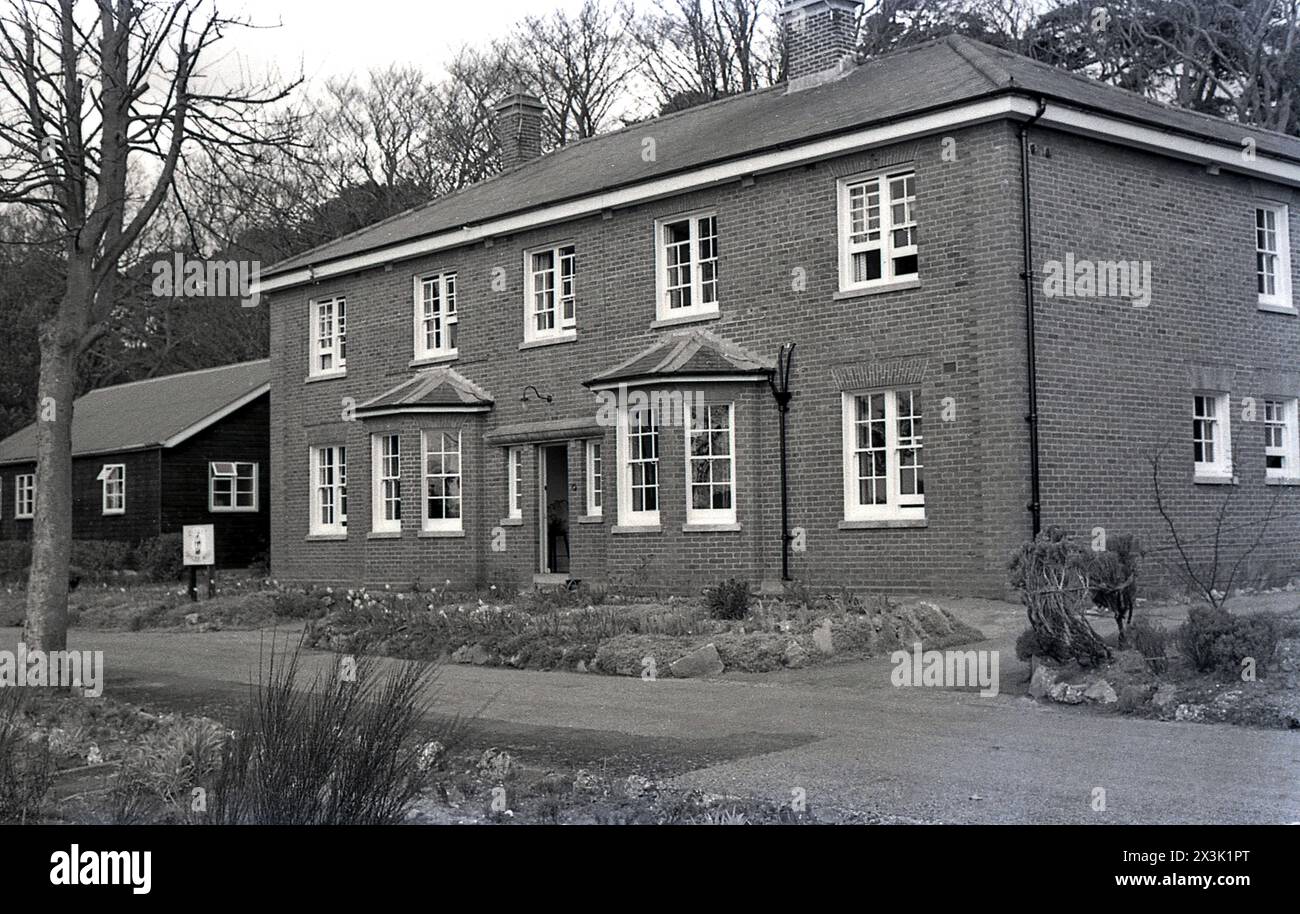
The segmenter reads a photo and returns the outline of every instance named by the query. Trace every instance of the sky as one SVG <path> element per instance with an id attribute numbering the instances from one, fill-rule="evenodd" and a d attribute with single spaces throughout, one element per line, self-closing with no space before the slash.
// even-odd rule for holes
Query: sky
<path id="1" fill-rule="evenodd" d="M 222 42 L 226 54 L 213 64 L 222 75 L 230 77 L 243 71 L 259 78 L 275 67 L 283 79 L 301 76 L 314 83 L 395 63 L 416 65 L 436 76 L 462 45 L 482 45 L 505 33 L 512 24 L 528 15 L 544 15 L 555 9 L 573 10 L 582 4 L 580 0 L 380 0 L 225 0 L 220 7 L 223 13 L 251 20 L 261 28 L 232 30 Z"/>

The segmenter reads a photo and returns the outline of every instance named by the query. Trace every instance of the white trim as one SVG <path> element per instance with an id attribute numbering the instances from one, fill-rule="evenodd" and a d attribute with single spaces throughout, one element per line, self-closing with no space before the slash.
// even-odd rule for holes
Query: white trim
<path id="1" fill-rule="evenodd" d="M 416 274 L 413 278 L 413 363 L 436 361 L 454 361 L 458 356 L 458 348 L 451 345 L 430 349 L 425 346 L 426 334 L 424 326 L 423 287 L 426 282 L 436 281 L 438 288 L 442 339 L 449 343 L 451 338 L 451 325 L 458 325 L 458 276 L 454 269 Z M 449 295 L 448 286 L 449 279 L 452 287 Z M 450 300 L 451 311 L 447 309 Z"/>
<path id="2" fill-rule="evenodd" d="M 1234 474 L 1231 446 L 1231 399 L 1229 394 L 1221 391 L 1203 390 L 1192 391 L 1193 406 L 1192 417 L 1194 422 L 1209 419 L 1213 421 L 1215 430 L 1218 434 L 1210 441 L 1215 451 L 1213 461 L 1196 461 L 1195 456 L 1195 445 L 1196 439 L 1193 434 L 1193 464 L 1194 476 L 1198 479 L 1231 479 Z M 1195 410 L 1195 401 L 1197 397 L 1209 400 L 1213 404 L 1214 416 L 1197 417 Z"/>
<path id="3" fill-rule="evenodd" d="M 720 311 L 719 269 L 720 259 L 717 254 L 719 243 L 718 210 L 710 208 L 704 208 L 657 219 L 654 223 L 656 293 L 656 321 L 674 321 L 685 318 L 698 319 L 717 315 Z M 688 224 L 687 244 L 690 258 L 688 263 L 691 279 L 689 289 L 693 305 L 673 310 L 668 306 L 667 259 L 667 241 L 664 234 L 665 227 L 683 222 Z M 700 267 L 700 236 L 698 230 L 699 220 L 713 219 L 715 256 L 711 259 L 714 266 L 714 300 L 706 305 L 703 301 Z"/>
<path id="4" fill-rule="evenodd" d="M 101 512 L 102 516 L 126 515 L 126 464 L 104 464 L 97 478 L 101 483 Z M 121 506 L 117 508 L 109 508 L 108 504 L 109 496 L 108 485 L 112 481 L 110 473 L 115 470 L 120 471 L 121 501 Z"/>
<path id="5" fill-rule="evenodd" d="M 1300 429 L 1297 424 L 1298 410 L 1296 397 L 1263 397 L 1263 405 L 1264 414 L 1262 419 L 1266 427 L 1272 424 L 1281 424 L 1283 442 L 1280 448 L 1271 448 L 1265 441 L 1265 474 L 1267 479 L 1294 479 L 1300 476 Z M 1281 423 L 1269 423 L 1268 418 L 1268 406 L 1271 402 L 1281 405 Z M 1268 468 L 1266 459 L 1271 456 L 1281 457 L 1284 465 L 1280 468 Z"/>
<path id="6" fill-rule="evenodd" d="M 786 149 L 764 152 L 615 190 L 605 191 L 413 240 L 401 244 L 298 269 L 255 283 L 254 294 L 268 293 L 456 247 L 502 235 L 507 235 L 668 197 L 761 174 L 844 155 L 913 138 L 1008 118 L 1025 121 L 1037 112 L 1037 103 L 1027 96 L 1007 94 L 854 131 Z M 1094 114 L 1055 103 L 1048 103 L 1038 124 L 1203 164 L 1215 163 L 1241 173 L 1300 188 L 1300 164 L 1257 154 L 1250 162 L 1242 158 L 1243 147 L 1197 139 L 1112 117 Z"/>
<path id="7" fill-rule="evenodd" d="M 270 384 L 266 383 L 247 393 L 231 403 L 184 430 L 161 442 L 160 446 L 164 448 L 172 448 L 182 443 L 200 432 L 222 420 L 270 391 Z"/>
<path id="8" fill-rule="evenodd" d="M 260 509 L 260 463 L 253 461 L 208 461 L 208 512 L 218 514 L 244 514 L 257 513 Z M 238 468 L 252 466 L 252 494 L 253 502 L 251 506 L 239 506 L 238 478 Z M 214 483 L 217 478 L 231 478 L 231 506 L 215 506 L 215 497 Z M 230 463 L 234 469 L 233 475 L 218 475 L 213 472 L 213 466 L 223 463 Z"/>
<path id="9" fill-rule="evenodd" d="M 685 473 L 686 527 L 695 528 L 720 526 L 727 527 L 737 524 L 737 497 L 735 435 L 736 413 L 734 402 L 722 403 L 708 403 L 703 406 L 706 411 L 714 407 L 726 407 L 728 411 L 728 430 L 729 436 L 727 461 L 729 468 L 729 482 L 731 507 L 727 509 L 697 509 L 693 507 L 693 486 L 691 438 L 694 433 L 692 404 L 686 403 L 683 430 Z"/>
<path id="10" fill-rule="evenodd" d="M 339 352 L 346 349 L 347 299 L 344 294 L 310 299 L 308 303 L 309 315 L 308 325 L 310 336 L 308 341 L 309 359 L 308 379 L 341 376 L 346 374 L 346 355 Z M 329 368 L 320 368 L 319 361 L 325 351 L 320 345 L 321 334 L 319 329 L 320 309 L 327 304 L 331 306 L 331 327 L 329 352 L 333 363 Z M 344 312 L 341 331 L 339 315 L 340 304 Z"/>
<path id="11" fill-rule="evenodd" d="M 521 520 L 523 503 L 522 482 L 523 446 L 512 446 L 507 448 L 506 473 L 507 510 L 506 519 L 513 520 Z"/>
<path id="12" fill-rule="evenodd" d="M 901 385 L 894 388 L 866 388 L 842 391 L 841 397 L 842 429 L 842 466 L 844 522 L 892 520 L 923 520 L 925 516 L 925 500 L 923 494 L 904 495 L 900 492 L 898 449 L 898 418 L 897 395 L 900 390 L 920 391 L 920 385 Z M 859 499 L 859 483 L 856 464 L 856 397 L 882 394 L 885 399 L 885 474 L 886 502 L 882 504 L 862 505 Z M 923 468 L 924 464 L 923 436 L 921 448 Z"/>
<path id="13" fill-rule="evenodd" d="M 36 499 L 36 474 L 17 474 L 15 478 L 15 520 L 29 520 L 34 518 L 34 511 Z M 25 512 L 23 507 L 24 503 L 29 504 Z M 24 497 L 24 489 L 28 490 L 26 499 Z M 27 480 L 27 486 L 23 485 L 23 480 Z"/>
<path id="14" fill-rule="evenodd" d="M 523 251 L 524 298 L 523 307 L 524 345 L 576 338 L 577 326 L 576 316 L 577 306 L 577 263 L 576 244 L 570 240 L 553 244 L 543 245 Z M 533 257 L 549 253 L 552 257 L 551 271 L 555 285 L 551 288 L 555 326 L 548 330 L 538 330 L 535 325 L 535 298 Z M 572 249 L 573 317 L 566 322 L 563 315 L 561 250 Z"/>
<path id="15" fill-rule="evenodd" d="M 371 534 L 391 534 L 400 535 L 402 526 L 401 514 L 403 498 L 401 490 L 402 472 L 402 455 L 401 434 L 396 432 L 384 432 L 371 434 L 371 501 L 372 509 Z M 396 458 L 398 464 L 397 473 L 398 497 L 396 502 L 399 516 L 391 521 L 383 516 L 385 503 L 382 497 L 382 441 L 388 438 L 398 438 Z M 423 483 L 423 472 L 421 472 L 421 483 Z"/>
<path id="16" fill-rule="evenodd" d="M 889 187 L 891 180 L 898 178 L 911 181 L 913 185 L 911 227 L 914 239 L 917 228 L 915 216 L 915 186 L 917 177 L 915 165 L 910 163 L 885 170 L 858 174 L 841 178 L 837 182 L 837 234 L 839 281 L 837 294 L 858 293 L 895 288 L 902 284 L 919 283 L 919 245 L 915 242 L 896 249 L 891 236 L 896 229 L 893 221 L 892 208 L 895 202 Z M 880 238 L 877 244 L 863 246 L 859 250 L 878 251 L 880 256 L 880 276 L 876 279 L 853 281 L 853 255 L 858 252 L 851 248 L 852 222 L 850 189 L 854 186 L 875 182 L 879 220 L 877 228 Z M 910 255 L 918 259 L 918 268 L 916 272 L 899 275 L 895 273 L 894 262 L 897 257 Z"/>
<path id="17" fill-rule="evenodd" d="M 324 444 L 311 446 L 309 454 L 310 486 L 309 497 L 310 508 L 309 535 L 313 537 L 330 536 L 346 537 L 348 528 L 347 514 L 342 508 L 347 489 L 347 444 Z M 334 503 L 334 523 L 326 524 L 321 521 L 322 502 L 319 497 L 322 487 L 319 478 L 321 452 L 326 450 L 333 451 L 333 482 L 329 487 L 332 491 Z"/>
<path id="18" fill-rule="evenodd" d="M 627 388 L 673 384 L 693 384 L 766 381 L 769 375 L 765 373 L 739 374 L 725 375 L 661 375 L 639 376 L 631 379 L 594 383 L 589 386 L 590 391 L 616 390 L 623 386 Z"/>
<path id="19" fill-rule="evenodd" d="M 461 533 L 463 529 L 465 505 L 463 446 L 463 436 L 461 430 L 430 429 L 421 431 L 421 451 L 419 496 L 421 508 L 421 531 L 424 535 Z M 430 518 L 429 513 L 429 479 L 430 437 L 438 435 L 439 453 L 454 453 L 442 449 L 442 436 L 455 436 L 455 447 L 456 473 L 450 474 L 444 471 L 433 475 L 445 479 L 454 478 L 457 490 L 454 500 L 458 507 L 458 516 L 451 518 Z M 444 501 L 453 500 L 444 494 Z"/>
<path id="20" fill-rule="evenodd" d="M 655 424 L 656 435 L 655 482 L 656 509 L 652 511 L 633 511 L 631 507 L 631 466 L 628 460 L 628 429 L 629 411 L 627 405 L 623 403 L 617 410 L 618 421 L 616 439 L 617 481 L 617 510 L 618 526 L 626 528 L 639 527 L 658 527 L 660 523 L 660 513 L 662 490 L 660 472 L 663 430 L 659 423 L 659 418 L 650 406 L 646 408 Z"/>
<path id="21" fill-rule="evenodd" d="M 486 405 L 470 406 L 399 406 L 371 409 L 358 408 L 355 414 L 358 418 L 370 418 L 393 415 L 418 414 L 467 413 L 477 413 L 490 411 L 492 407 Z"/>
<path id="22" fill-rule="evenodd" d="M 1258 304 L 1260 308 L 1293 312 L 1294 304 L 1292 297 L 1292 267 L 1289 231 L 1289 206 L 1285 203 L 1273 200 L 1257 200 L 1253 207 L 1254 222 L 1260 211 L 1270 212 L 1274 214 L 1275 224 L 1275 240 L 1276 250 L 1272 251 L 1276 261 L 1275 291 L 1272 295 L 1258 291 Z M 1258 225 L 1252 225 L 1252 229 L 1256 232 L 1256 256 L 1260 251 L 1258 244 Z M 1258 278 L 1258 267 L 1256 273 Z"/>
<path id="23" fill-rule="evenodd" d="M 603 505 L 605 493 L 605 468 L 606 462 L 603 447 L 603 439 L 590 439 L 585 442 L 584 451 L 585 485 L 584 513 L 583 517 L 590 519 L 603 518 Z M 598 477 L 601 483 L 600 504 L 595 504 L 595 483 Z M 600 449 L 600 474 L 595 473 L 595 449 Z"/>

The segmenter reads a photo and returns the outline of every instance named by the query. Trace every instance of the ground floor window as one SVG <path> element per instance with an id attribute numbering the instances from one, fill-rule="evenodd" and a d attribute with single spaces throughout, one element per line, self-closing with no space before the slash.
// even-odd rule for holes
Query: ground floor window
<path id="1" fill-rule="evenodd" d="M 1297 399 L 1270 399 L 1264 401 L 1265 443 L 1266 476 L 1273 478 L 1292 478 L 1297 476 L 1297 453 L 1300 437 L 1297 433 Z"/>
<path id="2" fill-rule="evenodd" d="M 924 493 L 920 393 L 919 388 L 843 393 L 843 432 L 846 520 L 909 519 L 924 517 Z"/>
<path id="3" fill-rule="evenodd" d="M 1193 395 L 1192 439 L 1195 475 L 1206 477 L 1226 477 L 1232 474 L 1230 446 L 1229 398 L 1226 393 L 1199 392 Z"/>
<path id="4" fill-rule="evenodd" d="M 35 474 L 23 474 L 15 477 L 15 518 L 20 519 L 31 519 L 34 515 L 35 489 Z"/>
<path id="5" fill-rule="evenodd" d="M 689 409 L 686 437 L 687 487 L 687 524 L 733 524 L 736 520 L 734 484 L 734 404 L 720 404 Z"/>
<path id="6" fill-rule="evenodd" d="M 627 526 L 655 526 L 659 524 L 659 431 L 658 418 L 653 406 L 627 407 L 622 413 L 622 420 L 619 425 L 620 474 L 619 511 L 621 524 Z"/>
<path id="7" fill-rule="evenodd" d="M 101 495 L 102 515 L 120 515 L 126 512 L 125 465 L 117 464 L 103 466 L 98 477 L 102 487 Z"/>
<path id="8" fill-rule="evenodd" d="M 217 461 L 209 463 L 209 511 L 216 513 L 256 512 L 258 508 L 258 463 Z"/>
<path id="9" fill-rule="evenodd" d="M 312 534 L 330 534 L 345 533 L 347 529 L 347 448 L 342 446 L 316 447 L 312 452 L 314 481 L 312 515 Z"/>
<path id="10" fill-rule="evenodd" d="M 395 434 L 372 435 L 372 531 L 377 532 L 400 532 L 402 515 L 400 435 Z"/>
<path id="11" fill-rule="evenodd" d="M 512 447 L 507 450 L 507 518 L 516 519 L 522 518 L 523 496 L 522 474 L 523 454 L 523 449 L 519 447 Z"/>
<path id="12" fill-rule="evenodd" d="M 461 436 L 459 432 L 426 431 L 423 436 L 424 444 L 425 510 L 423 521 L 425 531 L 461 531 L 462 524 Z"/>
<path id="13" fill-rule="evenodd" d="M 593 440 L 586 443 L 586 513 L 588 517 L 601 517 L 603 512 L 602 485 L 602 442 Z"/>

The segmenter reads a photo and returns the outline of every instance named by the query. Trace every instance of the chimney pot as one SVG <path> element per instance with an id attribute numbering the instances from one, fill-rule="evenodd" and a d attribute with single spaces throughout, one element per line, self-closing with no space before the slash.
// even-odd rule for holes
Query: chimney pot
<path id="1" fill-rule="evenodd" d="M 825 82 L 846 71 L 853 63 L 857 50 L 859 21 L 862 5 L 861 0 L 783 0 L 781 9 L 783 34 L 787 57 L 787 78 L 789 91 Z"/>
<path id="2" fill-rule="evenodd" d="M 542 152 L 542 125 L 545 109 L 539 99 L 530 94 L 520 91 L 506 97 L 495 105 L 496 119 L 496 132 L 501 151 L 502 165 L 507 169 L 523 164 L 540 156 Z"/>

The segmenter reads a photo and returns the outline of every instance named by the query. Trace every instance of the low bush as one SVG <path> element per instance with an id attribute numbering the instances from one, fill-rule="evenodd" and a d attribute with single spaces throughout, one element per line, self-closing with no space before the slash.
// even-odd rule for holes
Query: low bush
<path id="1" fill-rule="evenodd" d="M 1241 672 L 1243 661 L 1253 658 L 1257 675 L 1263 676 L 1268 663 L 1275 652 L 1283 627 L 1274 615 L 1266 613 L 1249 616 L 1235 616 L 1222 607 L 1192 607 L 1187 621 L 1178 629 L 1178 641 L 1180 649 L 1191 665 L 1200 672 L 1216 671 L 1235 676 Z"/>
<path id="2" fill-rule="evenodd" d="M 0 824 L 15 823 L 22 824 L 38 818 L 52 782 L 53 768 L 48 738 L 31 739 L 21 723 L 24 698 L 23 690 L 15 688 L 0 688 Z"/>
<path id="3" fill-rule="evenodd" d="M 117 541 L 85 540 L 73 540 L 71 552 L 71 564 L 81 570 L 86 577 L 105 578 L 113 573 L 131 569 L 134 565 L 136 558 L 135 551 L 129 543 Z"/>
<path id="4" fill-rule="evenodd" d="M 704 602 L 710 616 L 715 619 L 726 620 L 743 620 L 748 614 L 752 595 L 749 583 L 745 581 L 739 581 L 733 578 L 704 590 Z"/>
<path id="5" fill-rule="evenodd" d="M 1168 661 L 1169 647 L 1173 639 L 1169 631 L 1151 624 L 1144 619 L 1130 625 L 1126 633 L 1127 644 L 1133 649 L 1139 652 L 1149 670 L 1157 675 L 1162 674 L 1168 669 Z"/>
<path id="6" fill-rule="evenodd" d="M 1017 638 L 1015 649 L 1017 659 L 1023 662 L 1027 662 L 1036 656 L 1041 656 L 1046 653 L 1040 643 L 1036 631 L 1031 627 L 1023 631 Z"/>
<path id="7" fill-rule="evenodd" d="M 136 562 L 140 572 L 151 580 L 161 583 L 179 582 L 185 569 L 183 562 L 182 543 L 180 533 L 169 533 L 142 541 L 136 552 Z"/>
<path id="8" fill-rule="evenodd" d="M 0 582 L 10 582 L 25 579 L 31 562 L 31 550 L 30 543 L 26 541 L 0 541 Z"/>
<path id="9" fill-rule="evenodd" d="M 221 764 L 223 745 L 230 734 L 216 722 L 205 718 L 183 718 L 147 736 L 126 755 L 113 779 L 109 794 L 114 824 L 173 823 L 199 823 L 206 819 L 207 791 L 212 785 Z"/>

